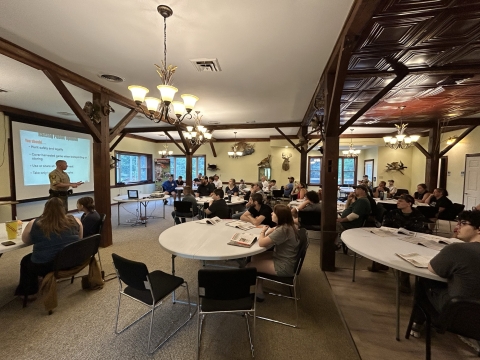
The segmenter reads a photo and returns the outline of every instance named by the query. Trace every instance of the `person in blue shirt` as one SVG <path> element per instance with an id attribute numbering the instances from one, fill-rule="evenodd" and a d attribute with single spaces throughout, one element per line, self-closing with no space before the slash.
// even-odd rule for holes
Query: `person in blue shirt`
<path id="1" fill-rule="evenodd" d="M 168 180 L 167 180 L 162 184 L 163 190 L 166 195 L 170 195 L 174 200 L 176 198 L 176 194 L 175 190 L 176 186 L 176 182 L 173 180 L 173 176 L 169 176 Z M 167 201 L 168 200 L 164 200 L 165 204 Z"/>
<path id="2" fill-rule="evenodd" d="M 284 195 L 285 197 L 289 197 L 294 187 L 294 177 L 288 177 L 289 183 L 284 186 Z"/>

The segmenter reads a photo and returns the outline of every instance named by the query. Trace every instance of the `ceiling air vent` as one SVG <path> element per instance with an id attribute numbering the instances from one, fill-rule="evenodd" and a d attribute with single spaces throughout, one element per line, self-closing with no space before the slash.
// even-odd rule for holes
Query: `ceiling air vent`
<path id="1" fill-rule="evenodd" d="M 102 74 L 98 74 L 99 77 L 110 82 L 121 83 L 119 82 L 124 82 L 125 79 L 121 77 L 111 74 L 104 74 L 100 73 Z"/>
<path id="2" fill-rule="evenodd" d="M 200 72 L 217 72 L 221 71 L 220 65 L 219 64 L 218 59 L 210 59 L 202 58 L 200 59 L 190 59 L 191 62 L 196 69 Z"/>

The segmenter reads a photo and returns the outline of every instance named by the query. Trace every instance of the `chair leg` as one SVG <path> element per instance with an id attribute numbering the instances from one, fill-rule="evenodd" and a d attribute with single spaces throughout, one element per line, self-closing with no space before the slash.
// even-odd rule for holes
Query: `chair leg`
<path id="1" fill-rule="evenodd" d="M 152 331 L 153 322 L 154 318 L 155 304 L 153 304 L 151 310 L 151 318 L 150 322 L 148 338 L 147 351 L 150 355 L 151 354 L 157 349 L 150 350 L 151 337 Z"/>
<path id="2" fill-rule="evenodd" d="M 405 336 L 406 339 L 409 339 L 411 330 L 413 325 L 415 312 L 415 304 L 412 309 L 412 311 L 409 322 L 407 328 Z"/>
<path id="3" fill-rule="evenodd" d="M 248 314 L 246 312 L 244 315 L 246 322 L 247 330 L 250 343 L 251 350 L 252 356 L 253 358 L 254 356 L 254 345 L 252 341 L 252 336 L 250 330 L 248 318 Z M 255 320 L 255 315 L 254 318 Z"/>
<path id="4" fill-rule="evenodd" d="M 426 340 L 425 338 L 426 346 L 426 360 L 431 360 L 431 322 L 430 318 L 427 313 L 425 328 L 425 332 Z"/>
<path id="5" fill-rule="evenodd" d="M 75 277 L 73 275 L 71 278 L 71 284 L 73 284 L 74 280 Z"/>
<path id="6" fill-rule="evenodd" d="M 105 278 L 105 271 L 104 273 L 101 260 L 100 251 L 99 249 L 97 252 L 99 265 L 100 267 L 101 274 L 103 281 Z"/>

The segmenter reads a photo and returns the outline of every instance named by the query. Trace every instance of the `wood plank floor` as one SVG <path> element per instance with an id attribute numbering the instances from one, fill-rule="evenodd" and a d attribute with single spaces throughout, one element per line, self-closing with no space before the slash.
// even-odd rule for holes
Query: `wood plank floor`
<path id="1" fill-rule="evenodd" d="M 400 342 L 395 340 L 395 279 L 392 271 L 375 273 L 369 272 L 366 267 L 372 263 L 367 259 L 357 259 L 356 282 L 352 282 L 353 257 L 337 252 L 336 259 L 337 268 L 336 272 L 325 272 L 331 286 L 337 302 L 361 356 L 365 360 L 388 359 L 402 360 L 425 359 L 425 338 L 416 339 L 412 337 L 408 340 L 404 338 L 412 306 L 413 299 L 412 295 L 401 294 Z M 439 360 L 478 359 L 474 350 L 464 343 L 455 334 L 438 334 L 433 330 L 432 335 L 432 359 Z M 414 280 L 412 276 L 412 285 Z"/>

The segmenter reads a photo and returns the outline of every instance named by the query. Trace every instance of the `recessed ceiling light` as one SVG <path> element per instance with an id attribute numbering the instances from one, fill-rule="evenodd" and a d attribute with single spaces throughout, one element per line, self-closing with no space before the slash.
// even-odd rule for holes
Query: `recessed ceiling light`
<path id="1" fill-rule="evenodd" d="M 65 112 L 66 111 L 62 112 L 57 112 L 57 114 L 67 116 L 73 116 L 74 114 L 69 112 Z"/>
<path id="2" fill-rule="evenodd" d="M 162 134 L 156 134 L 160 137 L 164 137 L 166 135 Z"/>
<path id="3" fill-rule="evenodd" d="M 101 78 L 110 82 L 121 83 L 119 82 L 124 82 L 125 79 L 116 75 L 111 74 L 107 74 L 101 73 L 96 75 Z"/>

